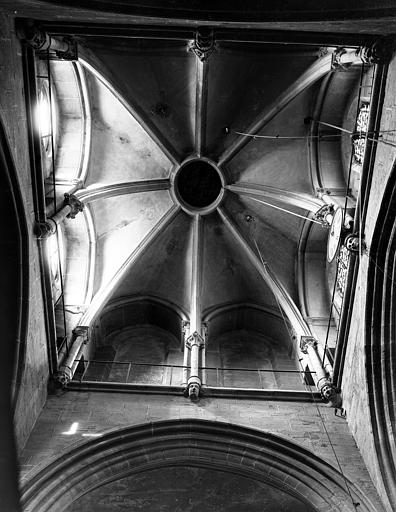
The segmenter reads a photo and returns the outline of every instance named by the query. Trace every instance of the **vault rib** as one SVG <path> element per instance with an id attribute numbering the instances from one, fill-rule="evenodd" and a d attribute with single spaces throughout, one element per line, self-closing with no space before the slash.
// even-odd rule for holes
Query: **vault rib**
<path id="1" fill-rule="evenodd" d="M 117 183 L 101 185 L 95 187 L 78 190 L 75 194 L 77 198 L 85 203 L 90 203 L 97 200 L 121 195 L 132 194 L 144 192 L 148 192 L 162 190 L 168 190 L 172 187 L 169 179 L 154 179 L 152 180 L 141 180 L 130 182 Z"/>
<path id="2" fill-rule="evenodd" d="M 207 99 L 207 87 L 208 65 L 208 60 L 201 61 L 199 58 L 196 58 L 196 97 L 195 120 L 195 148 L 197 156 L 200 157 L 204 154 L 206 143 L 206 121 Z"/>
<path id="3" fill-rule="evenodd" d="M 89 58 L 86 54 L 84 59 L 79 58 L 79 62 L 103 84 L 120 102 L 144 130 L 147 134 L 157 145 L 169 160 L 175 165 L 180 163 L 176 149 L 168 142 L 145 114 L 137 105 L 133 105 L 128 101 L 125 98 L 110 80 L 97 71 L 94 66 L 89 63 L 86 59 Z"/>
<path id="4" fill-rule="evenodd" d="M 192 245 L 191 277 L 191 297 L 190 330 L 192 333 L 196 331 L 201 335 L 201 317 L 202 313 L 201 294 L 202 272 L 202 221 L 200 215 L 195 215 L 193 220 Z"/>
<path id="5" fill-rule="evenodd" d="M 295 98 L 304 90 L 331 71 L 332 54 L 330 53 L 318 59 L 296 80 L 268 106 L 265 109 L 255 120 L 251 125 L 244 130 L 246 133 L 254 135 L 278 114 Z M 218 165 L 223 165 L 234 157 L 252 138 L 246 135 L 240 135 L 219 157 Z"/>
<path id="6" fill-rule="evenodd" d="M 218 207 L 217 210 L 223 222 L 244 251 L 248 259 L 258 272 L 266 284 L 270 288 L 297 335 L 297 340 L 299 340 L 301 335 L 305 335 L 312 336 L 308 325 L 304 320 L 297 306 L 285 288 L 270 269 L 266 262 L 261 262 L 259 258 L 233 221 L 221 207 Z"/>
<path id="7" fill-rule="evenodd" d="M 160 219 L 137 246 L 116 272 L 110 282 L 100 288 L 93 298 L 86 311 L 80 320 L 79 325 L 86 326 L 90 326 L 97 315 L 103 307 L 120 282 L 128 272 L 133 264 L 141 257 L 151 243 L 155 240 L 158 235 L 166 229 L 179 212 L 181 210 L 179 206 L 173 205 Z"/>
<path id="8" fill-rule="evenodd" d="M 325 204 L 322 200 L 303 193 L 297 193 L 274 187 L 249 183 L 239 182 L 239 183 L 227 185 L 225 188 L 239 195 L 243 195 L 254 198 L 254 196 L 276 201 L 288 206 L 294 206 L 315 213 L 319 208 Z"/>

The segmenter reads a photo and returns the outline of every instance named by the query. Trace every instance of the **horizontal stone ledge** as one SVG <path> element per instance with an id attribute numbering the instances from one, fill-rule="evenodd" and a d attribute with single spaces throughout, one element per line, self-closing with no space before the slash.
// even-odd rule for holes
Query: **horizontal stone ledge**
<path id="1" fill-rule="evenodd" d="M 316 392 L 305 391 L 244 388 L 212 387 L 203 386 L 203 390 L 202 399 L 209 398 L 228 398 L 251 399 L 265 400 L 307 402 L 316 402 L 323 403 L 320 394 Z M 132 384 L 107 382 L 85 381 L 86 382 L 71 381 L 66 388 L 72 391 L 109 392 L 132 393 L 136 394 L 143 393 L 163 395 L 173 395 L 182 396 L 184 391 L 184 387 L 178 386 L 167 386 L 148 384 Z"/>

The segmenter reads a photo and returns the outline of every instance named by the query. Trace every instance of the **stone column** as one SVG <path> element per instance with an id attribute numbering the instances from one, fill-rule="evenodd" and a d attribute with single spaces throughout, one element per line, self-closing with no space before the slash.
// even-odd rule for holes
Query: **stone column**
<path id="1" fill-rule="evenodd" d="M 208 341 L 208 324 L 203 322 L 202 326 L 202 330 L 203 338 L 204 342 L 202 347 L 201 348 L 201 368 L 202 366 L 201 375 L 202 385 L 205 386 L 207 381 L 206 374 L 206 369 L 204 369 L 206 366 L 206 349 Z"/>
<path id="2" fill-rule="evenodd" d="M 70 218 L 74 219 L 79 212 L 83 211 L 84 207 L 84 203 L 79 200 L 75 195 L 71 194 L 64 194 L 64 202 L 62 208 L 55 213 L 51 218 L 47 218 L 47 220 L 36 224 L 35 229 L 36 234 L 39 239 L 46 238 L 56 233 L 59 225 L 63 222 L 65 218 Z"/>
<path id="3" fill-rule="evenodd" d="M 332 69 L 347 69 L 351 66 L 361 64 L 370 65 L 379 64 L 383 64 L 390 60 L 393 49 L 393 44 L 390 39 L 380 38 L 371 43 L 359 48 L 337 48 L 332 55 Z"/>
<path id="4" fill-rule="evenodd" d="M 301 336 L 300 343 L 300 349 L 303 354 L 307 355 L 310 368 L 314 371 L 313 378 L 317 387 L 321 394 L 322 398 L 332 406 L 335 407 L 340 407 L 342 400 L 339 392 L 331 381 L 328 374 L 323 367 L 321 358 L 318 352 L 317 345 L 317 340 L 311 336 Z"/>
<path id="5" fill-rule="evenodd" d="M 69 36 L 55 37 L 47 32 L 38 24 L 35 21 L 27 19 L 17 19 L 16 26 L 18 36 L 22 43 L 38 53 L 51 53 L 51 58 L 56 58 L 64 60 L 78 60 L 77 49 L 77 44 L 75 40 Z"/>
<path id="6" fill-rule="evenodd" d="M 189 335 L 186 341 L 186 346 L 190 351 L 190 375 L 188 379 L 186 392 L 192 401 L 199 399 L 202 383 L 201 377 L 199 373 L 200 362 L 200 353 L 204 348 L 205 344 L 203 336 L 203 327 L 201 319 L 202 315 L 201 294 L 202 254 L 201 220 L 199 215 L 195 215 L 193 225 L 191 275 L 191 309 L 190 318 Z"/>
<path id="7" fill-rule="evenodd" d="M 60 387 L 64 387 L 72 380 L 74 372 L 77 366 L 76 361 L 77 357 L 82 354 L 83 345 L 87 343 L 88 337 L 89 327 L 85 326 L 77 326 L 73 331 L 73 342 L 64 361 L 62 363 L 54 377 L 55 382 Z"/>
<path id="8" fill-rule="evenodd" d="M 199 370 L 200 362 L 200 354 L 204 349 L 205 343 L 203 337 L 195 330 L 188 338 L 186 342 L 186 346 L 190 349 L 190 375 L 188 379 L 187 388 L 188 395 L 192 401 L 198 400 L 200 394 L 202 383 Z"/>

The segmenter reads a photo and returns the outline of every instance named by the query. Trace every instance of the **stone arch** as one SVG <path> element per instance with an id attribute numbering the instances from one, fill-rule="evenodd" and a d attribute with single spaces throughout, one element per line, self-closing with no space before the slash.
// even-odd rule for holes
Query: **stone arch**
<path id="1" fill-rule="evenodd" d="M 396 435 L 395 417 L 396 411 L 396 389 L 395 372 L 396 356 L 395 349 L 396 327 L 396 313 L 395 309 L 396 293 L 394 282 L 396 262 L 396 169 L 395 166 L 385 190 L 370 249 L 367 290 L 373 290 L 373 294 L 367 293 L 366 312 L 366 347 L 368 396 L 374 442 L 381 477 L 392 507 L 396 507 L 396 451 L 395 447 Z"/>
<path id="2" fill-rule="evenodd" d="M 0 201 L 2 216 L 6 223 L 6 227 L 0 239 L 1 268 L 0 277 L 0 329 L 3 337 L 0 346 L 0 398 L 2 419 L 1 424 L 0 453 L 0 471 L 4 476 L 0 484 L 0 494 L 3 498 L 2 503 L 5 508 L 17 510 L 18 492 L 16 484 L 17 478 L 13 424 L 13 418 L 25 364 L 28 317 L 29 291 L 29 247 L 27 226 L 24 207 L 14 162 L 7 138 L 5 127 L 0 118 Z"/>
<path id="3" fill-rule="evenodd" d="M 2 354 L 2 359 L 8 363 L 3 370 L 8 379 L 7 390 L 11 389 L 14 405 L 17 398 L 23 370 L 25 357 L 25 346 L 28 310 L 29 278 L 28 251 L 28 234 L 24 208 L 14 163 L 3 124 L 0 119 L 0 203 L 4 214 L 3 218 L 7 219 L 7 235 L 1 236 L 0 245 L 2 249 L 2 267 L 0 287 L 1 323 L 1 330 L 3 338 L 2 348 L 8 354 Z M 6 348 L 7 338 L 10 342 Z"/>
<path id="4" fill-rule="evenodd" d="M 190 419 L 181 419 L 156 422 L 109 432 L 101 437 L 72 449 L 35 474 L 26 484 L 22 491 L 22 501 L 26 512 L 38 510 L 54 512 L 64 510 L 75 500 L 106 483 L 116 481 L 123 477 L 155 469 L 180 465 L 219 469 L 227 473 L 235 473 L 273 486 L 302 501 L 316 511 L 355 511 L 351 498 L 359 503 L 361 512 L 375 511 L 373 505 L 365 499 L 359 489 L 349 481 L 348 485 L 351 497 L 346 489 L 344 477 L 330 465 L 305 449 L 273 434 L 222 422 Z"/>

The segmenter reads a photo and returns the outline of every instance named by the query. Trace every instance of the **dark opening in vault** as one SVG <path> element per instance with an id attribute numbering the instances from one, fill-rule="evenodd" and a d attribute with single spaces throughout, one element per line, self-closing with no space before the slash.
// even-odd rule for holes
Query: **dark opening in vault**
<path id="1" fill-rule="evenodd" d="M 177 175 L 176 185 L 180 198 L 188 205 L 195 208 L 203 208 L 212 204 L 218 197 L 222 187 L 221 179 L 216 169 L 210 163 L 203 161 L 194 160 L 184 164 Z"/>

